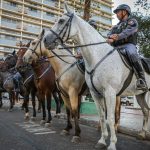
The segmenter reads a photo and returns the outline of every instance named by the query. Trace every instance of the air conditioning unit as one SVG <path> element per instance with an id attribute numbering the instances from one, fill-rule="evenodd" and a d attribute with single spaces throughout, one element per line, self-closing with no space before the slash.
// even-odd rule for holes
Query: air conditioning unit
<path id="1" fill-rule="evenodd" d="M 21 29 L 21 24 L 18 24 L 16 27 L 17 29 Z"/>

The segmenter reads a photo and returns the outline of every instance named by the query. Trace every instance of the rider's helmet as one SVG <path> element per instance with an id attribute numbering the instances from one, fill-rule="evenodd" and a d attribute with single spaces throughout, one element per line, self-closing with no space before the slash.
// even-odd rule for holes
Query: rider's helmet
<path id="1" fill-rule="evenodd" d="M 129 6 L 126 4 L 122 4 L 120 5 L 113 11 L 115 14 L 120 10 L 126 10 L 130 16 L 131 14 L 131 10 L 130 6 Z"/>
<path id="2" fill-rule="evenodd" d="M 89 20 L 88 23 L 96 29 L 97 27 L 97 23 L 93 20 Z"/>

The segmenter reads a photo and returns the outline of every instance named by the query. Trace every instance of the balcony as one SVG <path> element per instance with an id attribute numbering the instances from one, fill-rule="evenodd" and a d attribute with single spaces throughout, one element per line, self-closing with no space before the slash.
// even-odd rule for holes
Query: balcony
<path id="1" fill-rule="evenodd" d="M 40 33 L 41 28 L 40 27 L 38 28 L 39 27 L 30 26 L 26 26 L 26 31 L 29 32 L 37 34 Z"/>
<path id="2" fill-rule="evenodd" d="M 27 15 L 39 18 L 41 18 L 41 12 L 36 11 L 38 12 L 36 12 L 28 10 L 27 9 L 24 13 L 28 14 Z"/>
<path id="3" fill-rule="evenodd" d="M 11 28 L 16 29 L 18 24 L 16 23 L 8 22 L 4 20 L 2 20 L 1 25 L 4 26 Z"/>
<path id="4" fill-rule="evenodd" d="M 97 16 L 92 16 L 91 19 L 97 21 L 104 23 L 108 25 L 111 25 L 111 18 L 110 20 L 103 18 L 105 17 Z"/>
<path id="5" fill-rule="evenodd" d="M 10 46 L 16 46 L 16 44 L 17 40 L 15 38 L 13 39 L 0 38 L 0 44 Z"/>
<path id="6" fill-rule="evenodd" d="M 57 18 L 57 17 L 53 15 L 51 16 L 52 15 L 43 14 L 43 19 L 46 20 L 53 22 L 55 22 Z"/>
<path id="7" fill-rule="evenodd" d="M 42 0 L 30 0 L 34 2 L 42 3 Z"/>
<path id="8" fill-rule="evenodd" d="M 108 7 L 101 5 L 100 8 L 100 10 L 104 11 L 108 13 L 112 13 L 112 9 Z"/>
<path id="9" fill-rule="evenodd" d="M 21 10 L 22 10 L 22 8 L 17 6 L 16 7 L 14 6 L 9 5 L 11 4 L 3 3 L 2 8 L 13 11 L 17 12 Z"/>
<path id="10" fill-rule="evenodd" d="M 54 4 L 58 1 L 50 0 L 44 0 L 43 3 L 51 7 L 56 7 L 56 4 Z"/>

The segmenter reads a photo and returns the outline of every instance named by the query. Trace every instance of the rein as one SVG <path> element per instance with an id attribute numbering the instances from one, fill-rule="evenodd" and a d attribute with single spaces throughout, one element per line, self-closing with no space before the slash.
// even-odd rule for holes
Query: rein
<path id="1" fill-rule="evenodd" d="M 102 44 L 107 43 L 106 41 L 104 42 L 100 42 L 88 44 L 79 45 L 75 46 L 68 46 L 67 48 L 76 48 L 85 47 L 89 46 Z M 61 48 L 57 48 L 60 49 L 64 49 L 67 47 L 63 48 L 65 47 Z"/>

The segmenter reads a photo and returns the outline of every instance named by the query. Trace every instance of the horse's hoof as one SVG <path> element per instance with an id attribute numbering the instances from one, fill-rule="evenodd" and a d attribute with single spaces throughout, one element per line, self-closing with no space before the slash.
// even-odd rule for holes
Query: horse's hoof
<path id="1" fill-rule="evenodd" d="M 35 121 L 36 119 L 36 117 L 31 117 L 31 121 Z"/>
<path id="2" fill-rule="evenodd" d="M 62 135 L 69 135 L 69 132 L 66 130 L 61 130 L 63 131 L 59 134 Z"/>
<path id="3" fill-rule="evenodd" d="M 8 109 L 8 112 L 12 112 L 14 110 L 12 109 Z"/>
<path id="4" fill-rule="evenodd" d="M 40 125 L 43 125 L 47 122 L 45 120 L 41 120 L 40 123 Z"/>
<path id="5" fill-rule="evenodd" d="M 45 127 L 47 128 L 51 127 L 51 123 L 45 123 Z"/>
<path id="6" fill-rule="evenodd" d="M 78 136 L 73 136 L 72 140 L 70 141 L 74 143 L 79 143 L 81 140 L 82 139 Z"/>
<path id="7" fill-rule="evenodd" d="M 96 149 L 105 150 L 107 150 L 107 146 L 106 145 L 101 143 L 97 143 L 95 146 Z"/>
<path id="8" fill-rule="evenodd" d="M 29 121 L 30 117 L 29 119 L 29 116 L 26 116 L 24 117 L 25 121 Z"/>
<path id="9" fill-rule="evenodd" d="M 54 117 L 60 119 L 61 114 L 60 116 L 60 114 L 55 114 Z"/>
<path id="10" fill-rule="evenodd" d="M 41 110 L 39 108 L 38 113 L 41 113 Z"/>
<path id="11" fill-rule="evenodd" d="M 137 139 L 141 140 L 145 140 L 146 138 L 146 132 L 144 131 L 140 131 L 137 135 Z"/>

